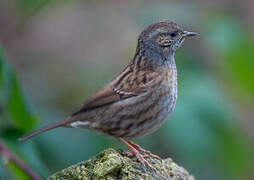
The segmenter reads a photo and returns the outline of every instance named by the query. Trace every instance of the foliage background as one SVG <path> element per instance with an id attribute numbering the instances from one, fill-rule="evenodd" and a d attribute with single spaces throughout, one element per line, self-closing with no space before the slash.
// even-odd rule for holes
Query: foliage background
<path id="1" fill-rule="evenodd" d="M 184 46 L 176 53 L 176 58 L 179 75 L 179 97 L 175 111 L 170 118 L 157 132 L 136 141 L 145 148 L 165 158 L 170 156 L 179 164 L 185 167 L 198 179 L 237 179 L 253 179 L 254 160 L 253 156 L 254 98 L 254 15 L 253 11 L 254 1 L 247 0 L 239 1 L 228 0 L 202 1 L 168 1 L 164 0 L 154 1 L 150 0 L 126 1 L 109 0 L 63 1 L 37 0 L 0 0 L 0 41 L 2 45 L 0 52 L 0 138 L 9 148 L 13 152 L 43 177 L 47 177 L 52 173 L 80 161 L 85 160 L 107 147 L 123 148 L 122 144 L 108 139 L 94 132 L 86 130 L 61 128 L 41 135 L 23 143 L 19 143 L 16 139 L 24 133 L 48 123 L 62 119 L 79 107 L 86 98 L 93 92 L 111 80 L 131 59 L 135 51 L 137 35 L 149 24 L 162 19 L 170 19 L 184 25 L 187 30 L 194 30 L 200 33 L 199 37 L 184 41 Z M 7 162 L 5 158 L 0 156 L 0 179 L 29 179 L 17 167 Z"/>

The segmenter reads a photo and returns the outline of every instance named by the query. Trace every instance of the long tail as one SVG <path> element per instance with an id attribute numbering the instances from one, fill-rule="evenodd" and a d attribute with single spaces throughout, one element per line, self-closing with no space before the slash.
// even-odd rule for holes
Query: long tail
<path id="1" fill-rule="evenodd" d="M 55 123 L 51 124 L 47 126 L 36 130 L 23 136 L 18 139 L 20 141 L 24 141 L 32 137 L 42 133 L 56 128 L 65 126 L 73 121 L 73 118 L 70 117 L 65 120 Z"/>

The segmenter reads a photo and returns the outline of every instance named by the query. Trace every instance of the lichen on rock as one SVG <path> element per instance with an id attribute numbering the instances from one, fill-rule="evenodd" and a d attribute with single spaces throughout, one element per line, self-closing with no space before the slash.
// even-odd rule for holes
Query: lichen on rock
<path id="1" fill-rule="evenodd" d="M 189 174 L 185 169 L 179 166 L 175 163 L 169 158 L 160 160 L 151 158 L 147 158 L 147 160 L 155 169 L 155 171 L 145 167 L 134 158 L 126 157 L 123 152 L 120 150 L 117 151 L 113 149 L 106 149 L 90 159 L 85 162 L 83 161 L 77 164 L 71 166 L 54 174 L 47 179 L 50 180 L 194 180 L 194 177 Z"/>

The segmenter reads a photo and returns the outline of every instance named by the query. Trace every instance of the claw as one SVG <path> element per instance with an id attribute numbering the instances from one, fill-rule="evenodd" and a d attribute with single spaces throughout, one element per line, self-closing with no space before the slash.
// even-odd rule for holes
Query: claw
<path id="1" fill-rule="evenodd" d="M 160 157 L 151 153 L 150 151 L 145 150 L 138 145 L 130 141 L 127 141 L 122 138 L 117 138 L 121 141 L 132 151 L 130 152 L 123 152 L 128 156 L 130 156 L 135 155 L 139 162 L 143 164 L 145 166 L 154 171 L 157 170 L 144 158 L 147 157 L 152 157 L 158 159 L 160 159 Z M 139 152 L 142 152 L 146 154 L 144 155 L 143 155 Z"/>
<path id="2" fill-rule="evenodd" d="M 154 171 L 157 170 L 146 160 L 145 160 L 143 156 L 137 151 L 138 152 L 134 152 L 135 155 L 140 162 L 145 166 Z"/>
<path id="3" fill-rule="evenodd" d="M 132 142 L 133 141 L 128 141 L 134 148 L 135 146 L 135 150 L 136 149 L 140 152 L 141 152 L 145 153 L 145 157 L 151 157 L 155 159 L 162 159 L 157 155 L 153 154 L 149 151 L 144 149 L 138 145 Z"/>

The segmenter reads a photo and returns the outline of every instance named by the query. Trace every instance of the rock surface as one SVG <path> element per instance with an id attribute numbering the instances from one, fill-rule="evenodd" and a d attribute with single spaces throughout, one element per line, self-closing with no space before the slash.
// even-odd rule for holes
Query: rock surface
<path id="1" fill-rule="evenodd" d="M 170 158 L 160 160 L 151 158 L 147 158 L 147 161 L 156 169 L 154 171 L 145 167 L 140 163 L 136 161 L 134 157 L 132 158 L 125 156 L 123 152 L 120 150 L 117 151 L 113 149 L 106 149 L 90 159 L 85 162 L 81 162 L 77 164 L 71 166 L 54 174 L 47 179 L 50 180 L 194 180 L 194 177 L 192 176 L 183 168 L 174 163 Z"/>

